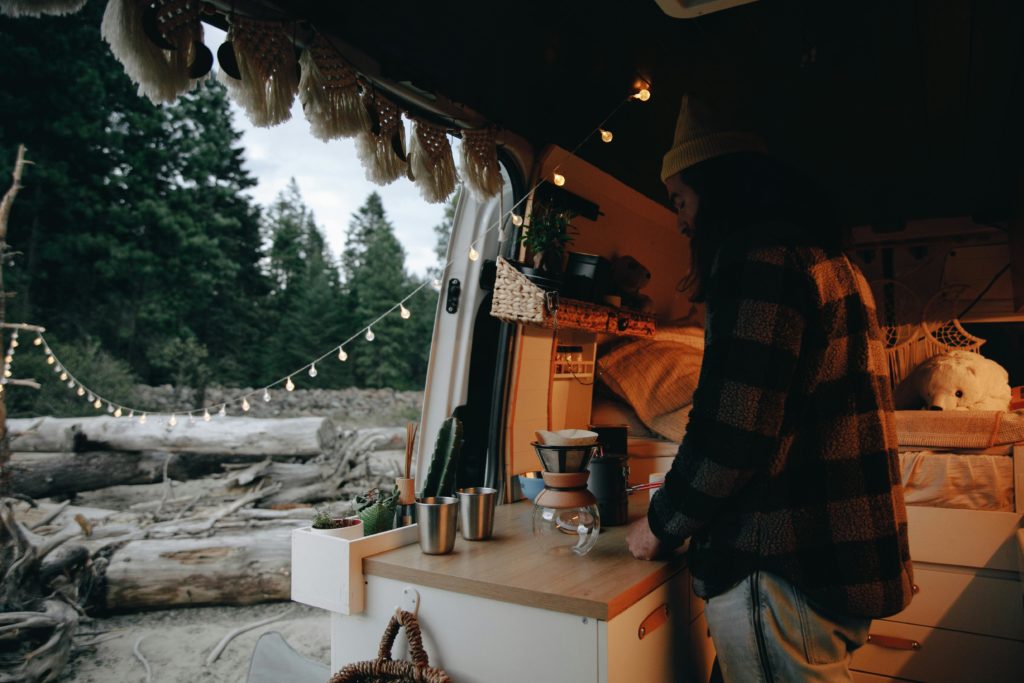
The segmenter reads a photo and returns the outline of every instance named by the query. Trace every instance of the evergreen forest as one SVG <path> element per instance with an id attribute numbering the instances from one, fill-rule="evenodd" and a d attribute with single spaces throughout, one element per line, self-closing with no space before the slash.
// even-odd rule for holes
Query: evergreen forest
<path id="1" fill-rule="evenodd" d="M 104 396 L 125 397 L 135 383 L 186 386 L 261 386 L 286 375 L 341 343 L 422 284 L 424 278 L 407 273 L 404 253 L 379 195 L 372 192 L 351 219 L 343 253 L 334 256 L 294 180 L 267 207 L 257 205 L 247 191 L 257 183 L 244 166 L 240 134 L 233 126 L 225 88 L 212 78 L 172 104 L 157 106 L 139 95 L 98 34 L 103 3 L 89 3 L 78 16 L 36 19 L 0 19 L 0 175 L 9 180 L 19 142 L 25 144 L 29 160 L 9 223 L 3 267 L 7 321 L 45 325 L 47 342 L 70 369 Z M 374 327 L 376 338 L 371 352 L 352 353 L 348 362 L 319 363 L 316 380 L 296 375 L 298 388 L 387 387 L 406 390 L 423 388 L 438 294 L 428 285 L 407 301 L 410 320 L 391 314 Z M 90 412 L 59 382 L 50 381 L 43 356 L 25 345 L 14 363 L 19 375 L 41 379 L 42 391 L 12 390 L 7 396 L 11 414 Z M 435 230 L 442 261 L 455 200 Z"/>

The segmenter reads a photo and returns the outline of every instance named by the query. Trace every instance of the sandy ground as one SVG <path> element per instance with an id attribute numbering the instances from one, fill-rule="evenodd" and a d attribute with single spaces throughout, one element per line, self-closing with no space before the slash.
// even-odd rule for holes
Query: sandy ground
<path id="1" fill-rule="evenodd" d="M 255 644 L 262 633 L 277 630 L 300 655 L 330 665 L 329 617 L 326 611 L 293 603 L 273 603 L 246 607 L 215 607 L 180 609 L 130 614 L 95 620 L 82 626 L 83 632 L 116 631 L 120 636 L 79 653 L 68 665 L 58 683 L 140 683 L 147 680 L 143 664 L 132 654 L 133 646 L 139 637 L 145 637 L 139 648 L 150 664 L 153 683 L 244 683 Z M 293 605 L 292 611 L 284 618 L 240 635 L 233 639 L 217 660 L 209 667 L 203 666 L 206 659 L 228 631 L 282 613 Z"/>

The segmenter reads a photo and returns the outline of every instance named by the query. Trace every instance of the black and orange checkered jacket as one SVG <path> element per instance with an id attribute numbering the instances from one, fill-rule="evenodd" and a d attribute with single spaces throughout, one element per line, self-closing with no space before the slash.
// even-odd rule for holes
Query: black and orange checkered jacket
<path id="1" fill-rule="evenodd" d="M 692 537 L 688 558 L 696 592 L 706 598 L 717 596 L 756 570 L 769 571 L 788 580 L 823 607 L 861 616 L 878 617 L 897 613 L 910 602 L 912 575 L 886 354 L 876 320 L 873 299 L 861 272 L 843 255 L 830 255 L 820 248 L 791 246 L 742 247 L 732 244 L 718 255 L 708 283 L 705 356 L 687 430 L 663 489 L 653 497 L 648 517 L 653 532 L 673 547 Z"/>

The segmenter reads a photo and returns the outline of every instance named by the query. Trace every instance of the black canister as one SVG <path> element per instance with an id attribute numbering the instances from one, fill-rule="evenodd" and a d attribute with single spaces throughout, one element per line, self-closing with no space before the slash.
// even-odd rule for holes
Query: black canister
<path id="1" fill-rule="evenodd" d="M 597 499 L 600 513 L 602 526 L 612 526 L 625 524 L 628 520 L 628 460 L 626 455 L 606 454 L 591 460 L 588 468 L 590 472 L 587 486 Z"/>
<path id="2" fill-rule="evenodd" d="M 598 434 L 598 440 L 602 445 L 602 449 L 605 454 L 623 455 L 628 455 L 628 426 L 624 424 L 590 424 L 588 428 Z"/>

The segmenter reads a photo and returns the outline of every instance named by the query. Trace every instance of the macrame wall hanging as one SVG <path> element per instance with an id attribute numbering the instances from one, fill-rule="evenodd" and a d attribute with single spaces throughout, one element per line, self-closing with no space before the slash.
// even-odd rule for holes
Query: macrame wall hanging
<path id="1" fill-rule="evenodd" d="M 497 155 L 495 131 L 489 128 L 463 131 L 461 148 L 462 158 L 462 176 L 466 186 L 474 195 L 483 200 L 496 196 L 501 190 L 503 182 Z"/>
<path id="2" fill-rule="evenodd" d="M 318 34 L 308 49 L 304 50 L 300 58 L 301 70 L 299 93 L 305 115 L 314 136 L 325 141 L 342 137 L 352 137 L 368 130 L 371 126 L 370 118 L 361 98 L 357 72 L 343 59 L 324 37 Z"/>
<path id="3" fill-rule="evenodd" d="M 233 47 L 233 53 L 241 78 L 237 79 L 228 74 L 225 69 L 219 70 L 218 77 L 227 87 L 230 93 L 246 113 L 253 125 L 263 127 L 273 126 L 288 120 L 291 114 L 291 107 L 299 88 L 299 70 L 295 49 L 286 24 L 278 21 L 265 21 L 235 15 L 231 17 L 231 24 L 228 34 L 228 40 Z"/>
<path id="4" fill-rule="evenodd" d="M 138 92 L 156 103 L 171 102 L 180 94 L 189 90 L 208 73 L 212 64 L 212 55 L 203 43 L 203 30 L 200 20 L 201 0 L 108 0 L 101 25 L 101 34 L 131 80 L 138 85 Z"/>
<path id="5" fill-rule="evenodd" d="M 371 124 L 370 128 L 356 136 L 356 145 L 357 153 L 364 166 L 367 179 L 378 184 L 389 184 L 407 172 L 407 157 L 405 149 L 405 132 L 400 112 L 396 106 L 388 100 L 374 92 L 364 94 L 364 100 Z"/>
<path id="6" fill-rule="evenodd" d="M 417 120 L 414 125 L 409 154 L 409 162 L 414 181 L 424 198 L 431 203 L 442 203 L 455 189 L 458 178 L 451 146 L 445 129 Z"/>
<path id="7" fill-rule="evenodd" d="M 877 307 L 879 323 L 887 348 L 890 379 L 894 388 L 921 363 L 935 355 L 952 350 L 979 352 L 985 340 L 968 333 L 959 322 L 958 304 L 965 287 L 961 286 L 945 287 L 937 293 L 922 307 L 919 299 L 912 289 L 896 280 L 882 280 L 871 283 Z"/>
<path id="8" fill-rule="evenodd" d="M 14 18 L 23 17 L 39 17 L 45 15 L 64 15 L 78 12 L 85 4 L 87 0 L 0 0 L 0 13 Z"/>

